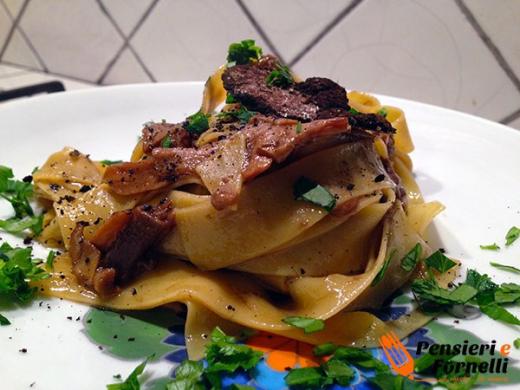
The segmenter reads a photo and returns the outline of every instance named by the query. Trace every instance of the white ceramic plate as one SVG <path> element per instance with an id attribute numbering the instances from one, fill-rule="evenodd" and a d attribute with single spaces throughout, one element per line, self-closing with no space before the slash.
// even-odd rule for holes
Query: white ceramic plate
<path id="1" fill-rule="evenodd" d="M 520 134 L 513 129 L 473 116 L 428 105 L 395 98 L 380 96 L 381 103 L 403 108 L 417 149 L 412 156 L 418 181 L 427 200 L 441 200 L 446 206 L 446 211 L 436 218 L 432 233 L 432 244 L 447 249 L 448 255 L 462 260 L 465 267 L 475 268 L 501 282 L 519 282 L 519 276 L 489 267 L 489 260 L 520 266 L 520 242 L 498 252 L 482 251 L 478 245 L 496 242 L 503 246 L 505 233 L 513 225 L 520 225 L 520 181 L 517 176 L 520 165 Z M 0 106 L 0 164 L 13 167 L 17 177 L 23 177 L 36 166 L 42 164 L 50 153 L 69 145 L 91 155 L 93 159 L 127 159 L 144 122 L 163 119 L 173 122 L 182 120 L 199 108 L 202 83 L 170 83 L 111 87 L 68 93 L 63 93 L 11 102 Z M 11 320 L 12 326 L 0 327 L 0 388 L 5 389 L 23 389 L 32 388 L 45 390 L 76 389 L 102 389 L 108 383 L 114 382 L 112 375 L 120 373 L 124 376 L 136 366 L 137 359 L 116 359 L 117 346 L 98 348 L 101 340 L 85 329 L 86 307 L 65 301 L 49 300 L 40 305 L 37 299 L 33 305 L 23 308 L 6 308 L 0 305 L 0 311 Z M 455 329 L 470 331 L 485 340 L 496 339 L 498 344 L 509 342 L 520 336 L 518 327 L 503 325 L 482 316 L 474 320 L 460 320 Z M 167 375 L 173 366 L 168 361 L 163 360 L 149 365 L 149 377 L 156 378 Z M 9 208 L 1 203 L 0 218 L 8 216 Z M 2 239 L 21 245 L 20 240 L 1 234 Z M 36 255 L 45 256 L 46 249 L 35 247 Z M 453 318 L 440 318 L 443 323 L 453 325 Z M 519 351 L 512 349 L 511 357 L 520 358 Z M 515 307 L 512 312 L 519 316 L 520 310 Z M 26 347 L 27 353 L 19 352 Z"/>

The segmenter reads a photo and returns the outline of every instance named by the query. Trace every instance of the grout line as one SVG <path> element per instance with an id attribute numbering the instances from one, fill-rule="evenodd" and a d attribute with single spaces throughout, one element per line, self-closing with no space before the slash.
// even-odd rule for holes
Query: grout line
<path id="1" fill-rule="evenodd" d="M 28 5 L 30 1 L 31 0 L 25 0 L 18 14 L 14 20 L 2 47 L 0 51 L 0 60 L 1 60 L 9 44 L 10 43 L 15 30 Z"/>
<path id="2" fill-rule="evenodd" d="M 491 53 L 499 65 L 509 78 L 515 86 L 520 93 L 520 80 L 512 69 L 507 61 L 504 57 L 499 49 L 494 43 L 489 36 L 484 30 L 477 20 L 470 9 L 466 6 L 462 0 L 455 0 L 456 3 L 461 11 L 465 16 L 469 23 L 473 28 Z"/>
<path id="3" fill-rule="evenodd" d="M 18 31 L 29 48 L 36 58 L 41 67 L 44 72 L 48 72 L 48 68 L 43 60 L 43 59 L 32 43 L 27 35 L 21 26 L 21 19 L 16 25 L 15 30 L 19 30 Z M 1 3 L 5 10 L 8 15 L 13 23 L 14 24 L 15 19 L 6 5 L 4 0 L 1 0 Z M 14 31 L 13 34 L 14 36 Z"/>
<path id="4" fill-rule="evenodd" d="M 157 4 L 159 0 L 154 0 L 152 3 L 143 14 L 127 37 L 120 28 L 115 20 L 108 10 L 104 5 L 101 0 L 97 0 L 98 5 L 100 6 L 101 10 L 112 24 L 123 39 L 124 40 L 123 44 L 112 59 L 111 59 L 98 79 L 96 83 L 101 84 L 122 54 L 125 48 L 130 48 L 136 59 L 143 69 L 144 72 L 150 77 L 152 81 L 156 80 L 151 76 L 151 73 L 147 67 L 143 66 L 144 63 L 130 45 L 129 42 L 140 28 Z"/>
<path id="5" fill-rule="evenodd" d="M 350 4 L 333 19 L 313 40 L 308 44 L 290 61 L 289 66 L 293 66 L 299 61 L 318 43 L 337 25 L 359 5 L 363 0 L 353 0 Z"/>
<path id="6" fill-rule="evenodd" d="M 150 81 L 155 82 L 157 82 L 157 80 L 150 70 L 146 65 L 139 55 L 130 43 L 128 46 L 129 49 L 132 53 L 137 61 L 141 66 L 144 71 L 150 79 Z"/>
<path id="7" fill-rule="evenodd" d="M 23 65 L 3 60 L 0 64 L 10 65 L 16 67 L 29 71 L 44 75 L 53 76 L 59 78 L 63 78 L 71 80 L 80 82 L 94 86 L 97 84 L 90 80 L 84 79 L 74 76 L 72 76 L 60 73 L 50 72 L 43 72 L 42 70 L 25 65 Z"/>
<path id="8" fill-rule="evenodd" d="M 257 32 L 262 38 L 268 46 L 269 48 L 276 56 L 282 63 L 286 63 L 283 57 L 274 44 L 263 29 L 247 7 L 242 0 L 236 0 L 237 3 L 254 28 Z"/>
<path id="9" fill-rule="evenodd" d="M 520 108 L 508 115 L 502 119 L 497 122 L 504 124 L 508 124 L 519 118 L 520 118 Z"/>

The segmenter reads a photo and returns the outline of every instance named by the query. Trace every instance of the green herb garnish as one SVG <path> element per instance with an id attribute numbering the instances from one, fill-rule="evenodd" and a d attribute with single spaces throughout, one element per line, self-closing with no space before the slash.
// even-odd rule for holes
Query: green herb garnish
<path id="1" fill-rule="evenodd" d="M 499 269 L 515 273 L 519 273 L 520 275 L 520 269 L 516 267 L 502 264 L 494 262 L 490 262 L 490 265 Z"/>
<path id="2" fill-rule="evenodd" d="M 304 388 L 309 389 L 318 389 L 323 387 L 324 385 L 331 384 L 331 381 L 328 381 L 326 375 L 321 367 L 307 367 L 303 368 L 298 368 L 290 370 L 284 379 L 286 384 L 290 387 Z"/>
<path id="3" fill-rule="evenodd" d="M 385 260 L 381 268 L 376 275 L 371 284 L 372 288 L 373 287 L 380 283 L 384 276 L 393 258 L 397 251 L 394 249 L 388 256 Z"/>
<path id="4" fill-rule="evenodd" d="M 100 163 L 105 166 L 108 166 L 121 163 L 124 161 L 120 160 L 108 160 L 104 159 L 106 160 L 101 160 Z"/>
<path id="5" fill-rule="evenodd" d="M 138 377 L 143 373 L 146 366 L 148 362 L 154 356 L 152 355 L 136 367 L 131 373 L 125 380 L 125 381 L 121 383 L 111 384 L 107 385 L 107 390 L 140 390 L 141 388 Z"/>
<path id="6" fill-rule="evenodd" d="M 173 143 L 172 139 L 170 135 L 165 136 L 161 142 L 161 147 L 164 148 L 171 148 L 171 147 Z"/>
<path id="7" fill-rule="evenodd" d="M 506 235 L 506 246 L 509 246 L 517 240 L 520 236 L 520 230 L 518 227 L 514 226 L 510 228 Z"/>
<path id="8" fill-rule="evenodd" d="M 351 107 L 350 107 L 348 112 L 351 114 L 357 115 L 355 114 L 360 114 L 360 112 L 355 109 Z"/>
<path id="9" fill-rule="evenodd" d="M 199 135 L 206 131 L 209 127 L 208 115 L 205 114 L 200 111 L 186 118 L 186 124 L 185 128 L 191 133 Z"/>
<path id="10" fill-rule="evenodd" d="M 416 266 L 420 259 L 421 254 L 422 252 L 422 248 L 421 244 L 418 243 L 402 258 L 401 263 L 401 268 L 406 271 L 409 272 L 413 270 Z"/>
<path id="11" fill-rule="evenodd" d="M 299 121 L 298 121 L 295 128 L 296 133 L 299 134 L 302 132 L 302 123 Z"/>
<path id="12" fill-rule="evenodd" d="M 248 123 L 253 116 L 257 114 L 257 113 L 253 111 L 249 111 L 248 109 L 242 106 L 236 110 L 228 111 L 223 111 L 217 114 L 217 118 L 224 121 L 229 121 L 238 120 L 242 123 Z"/>
<path id="13" fill-rule="evenodd" d="M 56 252 L 51 250 L 48 254 L 48 255 L 46 259 L 46 267 L 49 269 L 53 269 L 54 264 L 54 260 L 56 256 Z"/>
<path id="14" fill-rule="evenodd" d="M 309 317 L 295 316 L 291 316 L 282 319 L 283 322 L 290 325 L 300 329 L 303 329 L 306 334 L 317 332 L 323 330 L 325 326 L 325 322 L 320 319 L 316 319 Z"/>
<path id="15" fill-rule="evenodd" d="M 266 77 L 266 82 L 268 86 L 275 86 L 279 87 L 286 88 L 295 83 L 291 73 L 290 69 L 284 65 L 278 64 L 275 70 L 274 70 Z"/>
<path id="16" fill-rule="evenodd" d="M 27 303 L 33 298 L 38 288 L 29 286 L 29 282 L 41 280 L 49 277 L 49 274 L 42 268 L 38 266 L 44 261 L 32 257 L 32 248 L 15 248 L 4 242 L 0 247 L 0 297 L 12 301 L 18 301 L 22 303 Z"/>
<path id="17" fill-rule="evenodd" d="M 202 362 L 193 361 L 189 360 L 185 360 L 179 365 L 175 371 L 175 379 L 167 384 L 166 390 L 204 390 L 206 387 L 203 380 L 204 368 Z"/>
<path id="18" fill-rule="evenodd" d="M 516 338 L 518 339 L 515 339 L 513 343 L 516 349 L 520 349 L 520 338 Z"/>
<path id="19" fill-rule="evenodd" d="M 484 250 L 489 250 L 496 251 L 500 250 L 500 247 L 495 243 L 487 245 L 480 245 L 480 248 Z"/>
<path id="20" fill-rule="evenodd" d="M 237 101 L 234 97 L 233 95 L 228 92 L 226 96 L 225 102 L 226 104 L 230 104 L 237 103 Z"/>
<path id="21" fill-rule="evenodd" d="M 21 181 L 15 179 L 11 169 L 4 166 L 0 166 L 0 197 L 8 201 L 11 205 L 16 215 L 6 220 L 0 220 L 0 228 L 12 234 L 19 234 L 27 230 L 31 230 L 34 235 L 39 235 L 43 228 L 43 217 L 35 214 L 30 204 L 30 200 L 33 196 L 33 186 L 30 179 Z"/>
<path id="22" fill-rule="evenodd" d="M 456 263 L 443 254 L 440 250 L 438 250 L 435 252 L 425 260 L 425 263 L 428 267 L 433 268 L 442 274 L 444 273 L 456 265 Z"/>
<path id="23" fill-rule="evenodd" d="M 387 110 L 385 108 L 381 108 L 377 113 L 378 114 L 386 118 L 386 117 L 388 114 Z"/>
<path id="24" fill-rule="evenodd" d="M 314 347 L 313 350 L 313 354 L 317 357 L 330 355 L 334 353 L 338 347 L 334 344 L 329 342 L 330 343 L 325 343 Z"/>
<path id="25" fill-rule="evenodd" d="M 479 305 L 480 310 L 485 314 L 491 318 L 505 323 L 516 325 L 520 325 L 520 320 L 515 316 L 504 308 L 496 303 L 490 303 L 483 305 Z"/>
<path id="26" fill-rule="evenodd" d="M 6 326 L 11 324 L 9 320 L 4 316 L 1 313 L 0 316 L 0 326 Z"/>
<path id="27" fill-rule="evenodd" d="M 262 50 L 260 47 L 256 46 L 255 41 L 251 39 L 243 40 L 241 42 L 233 43 L 229 46 L 227 58 L 228 66 L 233 66 L 239 64 L 247 64 L 253 60 L 258 60 L 262 55 Z"/>
<path id="28" fill-rule="evenodd" d="M 334 208 L 336 204 L 336 198 L 324 187 L 318 184 L 312 180 L 308 178 L 304 177 L 300 177 L 294 184 L 293 189 L 293 195 L 296 200 L 303 200 L 317 205 L 324 208 L 326 211 L 331 212 Z"/>

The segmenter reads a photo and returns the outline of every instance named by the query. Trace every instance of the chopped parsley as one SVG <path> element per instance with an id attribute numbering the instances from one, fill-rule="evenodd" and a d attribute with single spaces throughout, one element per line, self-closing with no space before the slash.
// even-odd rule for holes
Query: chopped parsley
<path id="1" fill-rule="evenodd" d="M 190 133 L 199 135 L 209 129 L 209 125 L 208 116 L 200 111 L 191 115 L 186 118 L 186 123 L 185 127 Z"/>
<path id="2" fill-rule="evenodd" d="M 11 324 L 9 320 L 4 316 L 1 313 L 0 316 L 0 326 L 6 326 Z"/>
<path id="3" fill-rule="evenodd" d="M 237 101 L 234 97 L 233 95 L 228 92 L 226 96 L 225 102 L 226 104 L 230 104 L 237 103 Z"/>
<path id="4" fill-rule="evenodd" d="M 38 288 L 29 286 L 30 282 L 44 279 L 50 276 L 44 269 L 39 266 L 44 260 L 32 258 L 32 248 L 15 248 L 4 242 L 0 247 L 0 298 L 5 298 L 9 301 L 17 301 L 21 303 L 27 303 L 33 298 Z"/>
<path id="5" fill-rule="evenodd" d="M 496 251 L 500 250 L 500 247 L 495 243 L 487 245 L 480 245 L 480 249 L 485 250 L 489 250 Z"/>
<path id="6" fill-rule="evenodd" d="M 401 260 L 401 268 L 406 271 L 409 272 L 413 270 L 416 266 L 420 259 L 422 251 L 422 247 L 420 243 L 417 243 Z"/>
<path id="7" fill-rule="evenodd" d="M 121 163 L 124 161 L 120 160 L 110 160 L 104 159 L 106 160 L 101 160 L 100 163 L 105 166 L 108 166 Z"/>
<path id="8" fill-rule="evenodd" d="M 394 249 L 388 256 L 385 260 L 381 268 L 376 275 L 371 284 L 372 288 L 373 287 L 380 283 L 384 276 L 391 262 L 397 251 Z"/>
<path id="9" fill-rule="evenodd" d="M 251 61 L 258 60 L 262 55 L 262 49 L 258 46 L 256 46 L 255 41 L 251 39 L 247 39 L 240 42 L 233 43 L 229 46 L 227 58 L 228 66 L 233 66 L 239 64 L 247 64 Z"/>
<path id="10" fill-rule="evenodd" d="M 164 148 L 171 148 L 171 147 L 173 143 L 172 139 L 170 135 L 165 136 L 161 142 L 161 147 Z"/>
<path id="11" fill-rule="evenodd" d="M 153 354 L 136 367 L 131 373 L 125 380 L 124 382 L 120 383 L 111 384 L 107 385 L 107 390 L 140 390 L 141 388 L 138 377 L 143 373 L 146 366 L 149 360 L 153 358 Z"/>
<path id="12" fill-rule="evenodd" d="M 516 338 L 518 339 L 515 339 L 513 343 L 516 349 L 520 349 L 520 338 Z"/>
<path id="13" fill-rule="evenodd" d="M 302 132 L 302 123 L 299 121 L 298 121 L 295 128 L 296 133 L 299 134 Z"/>
<path id="14" fill-rule="evenodd" d="M 520 325 L 520 320 L 515 316 L 504 308 L 496 303 L 492 302 L 493 303 L 488 303 L 483 305 L 479 305 L 481 311 L 488 316 L 493 319 L 506 323 L 516 325 Z"/>
<path id="15" fill-rule="evenodd" d="M 384 107 L 380 109 L 377 113 L 377 114 L 382 116 L 386 118 L 386 117 L 388 114 L 387 110 Z"/>
<path id="16" fill-rule="evenodd" d="M 253 116 L 257 114 L 255 111 L 249 111 L 246 107 L 242 106 L 236 110 L 228 111 L 223 111 L 217 114 L 217 118 L 224 121 L 231 121 L 238 120 L 242 123 L 248 123 Z"/>
<path id="17" fill-rule="evenodd" d="M 438 250 L 435 252 L 425 260 L 425 263 L 428 267 L 433 268 L 442 274 L 446 272 L 450 269 L 454 267 L 456 263 L 443 254 L 440 250 Z"/>
<path id="18" fill-rule="evenodd" d="M 295 199 L 309 202 L 324 208 L 326 211 L 331 212 L 334 208 L 336 204 L 336 198 L 324 187 L 318 184 L 312 180 L 306 177 L 301 177 L 294 183 L 293 190 L 293 194 Z"/>
<path id="19" fill-rule="evenodd" d="M 0 229 L 1 229 L 13 234 L 20 234 L 29 229 L 35 235 L 39 235 L 43 228 L 43 216 L 35 214 L 30 204 L 30 200 L 33 196 L 33 186 L 30 179 L 21 181 L 15 179 L 11 168 L 0 166 L 0 197 L 8 201 L 11 205 L 14 211 L 15 215 L 7 220 L 0 220 Z"/>
<path id="20" fill-rule="evenodd" d="M 274 70 L 267 76 L 266 81 L 267 86 L 275 86 L 285 88 L 289 87 L 290 85 L 294 84 L 294 80 L 291 73 L 290 69 L 285 65 L 278 64 L 275 70 Z"/>
<path id="21" fill-rule="evenodd" d="M 514 226 L 510 228 L 506 235 L 506 246 L 509 246 L 515 242 L 520 236 L 520 228 Z"/>
<path id="22" fill-rule="evenodd" d="M 306 334 L 317 332 L 323 330 L 325 326 L 325 322 L 320 319 L 315 319 L 310 317 L 294 316 L 290 316 L 282 319 L 283 322 L 299 329 L 303 329 Z"/>
<path id="23" fill-rule="evenodd" d="M 333 343 L 329 342 L 314 347 L 313 350 L 313 354 L 317 357 L 330 355 L 335 352 L 338 347 Z"/>
<path id="24" fill-rule="evenodd" d="M 502 264 L 494 262 L 490 262 L 490 265 L 499 269 L 511 272 L 520 274 L 520 269 L 516 267 Z"/>
<path id="25" fill-rule="evenodd" d="M 361 113 L 357 110 L 351 107 L 350 107 L 348 112 L 351 114 L 357 115 L 355 114 L 359 114 Z"/>
<path id="26" fill-rule="evenodd" d="M 46 267 L 49 269 L 53 269 L 54 264 L 54 260 L 56 256 L 56 252 L 51 250 L 48 254 L 48 255 L 46 259 Z"/>
<path id="27" fill-rule="evenodd" d="M 323 387 L 324 385 L 331 384 L 331 381 L 327 379 L 326 375 L 321 367 L 307 367 L 303 368 L 298 368 L 290 370 L 288 374 L 284 378 L 286 384 L 290 387 L 313 388 L 315 389 Z"/>
<path id="28" fill-rule="evenodd" d="M 186 390 L 190 389 L 195 390 L 203 390 L 207 387 L 204 386 L 203 378 L 204 370 L 203 363 L 195 361 L 185 360 L 179 365 L 175 371 L 175 379 L 171 382 L 166 385 L 166 390 Z"/>

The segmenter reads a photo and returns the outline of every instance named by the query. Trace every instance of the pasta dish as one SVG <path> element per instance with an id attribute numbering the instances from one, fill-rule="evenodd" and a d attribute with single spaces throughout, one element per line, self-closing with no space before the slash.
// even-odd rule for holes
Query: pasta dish
<path id="1" fill-rule="evenodd" d="M 420 312 L 385 322 L 372 313 L 395 292 L 426 271 L 420 261 L 433 253 L 425 241 L 425 230 L 443 207 L 439 202 L 425 202 L 412 173 L 410 154 L 414 148 L 403 112 L 399 108 L 383 105 L 372 95 L 347 90 L 328 78 L 315 77 L 301 80 L 272 55 L 263 55 L 246 40 L 230 47 L 228 61 L 205 84 L 200 110 L 180 123 L 152 122 L 144 124 L 141 137 L 127 162 L 97 161 L 69 146 L 53 154 L 33 175 L 36 195 L 45 208 L 40 243 L 64 250 L 55 260 L 50 278 L 35 282 L 42 294 L 102 307 L 124 310 L 141 310 L 164 306 L 186 311 L 186 341 L 190 358 L 202 357 L 209 333 L 217 326 L 234 335 L 245 329 L 264 331 L 315 344 L 327 342 L 358 347 L 374 346 L 381 335 L 391 331 L 402 338 L 430 319 Z M 444 275 L 435 275 L 441 285 L 454 277 L 452 271 Z M 295 322 L 307 320 L 311 326 L 295 326 Z"/>

